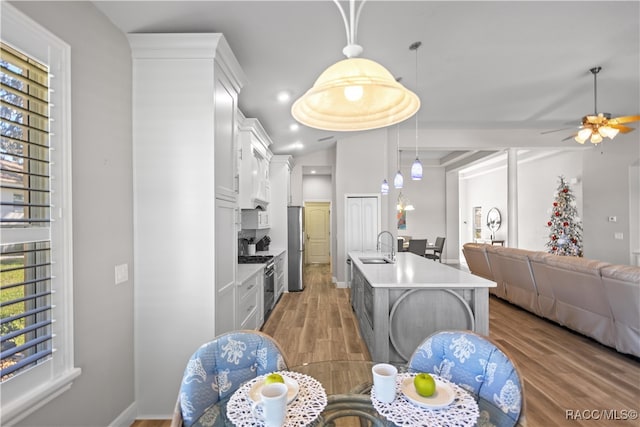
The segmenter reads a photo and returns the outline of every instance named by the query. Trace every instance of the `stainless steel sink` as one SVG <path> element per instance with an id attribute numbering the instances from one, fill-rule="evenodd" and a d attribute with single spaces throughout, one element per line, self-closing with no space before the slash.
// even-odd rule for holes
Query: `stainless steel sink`
<path id="1" fill-rule="evenodd" d="M 364 264 L 390 264 L 393 263 L 389 260 L 385 258 L 379 257 L 362 257 L 358 259 Z"/>

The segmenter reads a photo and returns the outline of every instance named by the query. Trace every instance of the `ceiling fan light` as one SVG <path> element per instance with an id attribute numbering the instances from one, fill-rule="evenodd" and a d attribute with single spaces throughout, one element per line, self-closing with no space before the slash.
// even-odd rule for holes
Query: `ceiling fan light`
<path id="1" fill-rule="evenodd" d="M 576 135 L 574 138 L 575 141 L 581 144 L 584 144 L 586 141 L 586 139 L 581 138 L 580 135 Z"/>
<path id="2" fill-rule="evenodd" d="M 293 117 L 300 123 L 313 128 L 334 131 L 357 131 L 375 129 L 392 125 L 403 121 L 414 115 L 420 107 L 420 101 L 417 95 L 398 83 L 389 71 L 376 62 L 362 58 L 348 58 L 331 65 L 320 75 L 312 87 L 293 104 L 291 111 Z"/>
<path id="3" fill-rule="evenodd" d="M 619 132 L 619 130 L 615 128 L 608 126 L 603 126 L 599 127 L 598 132 L 602 137 L 609 137 L 607 138 L 613 139 Z"/>
<path id="4" fill-rule="evenodd" d="M 591 138 L 591 143 L 596 144 L 600 143 L 603 139 L 601 135 L 597 132 L 593 132 Z"/>
<path id="5" fill-rule="evenodd" d="M 388 179 L 384 179 L 381 185 L 381 194 L 386 195 L 389 193 L 389 184 L 387 180 Z"/>
<path id="6" fill-rule="evenodd" d="M 423 169 L 422 164 L 419 159 L 417 156 L 411 168 L 411 179 L 414 180 L 421 180 L 423 176 Z"/>
<path id="7" fill-rule="evenodd" d="M 400 189 L 403 188 L 403 183 L 404 181 L 402 173 L 398 170 L 394 178 L 394 186 L 396 189 Z"/>
<path id="8" fill-rule="evenodd" d="M 591 136 L 592 132 L 591 128 L 587 127 L 579 131 L 577 135 L 583 142 L 585 141 Z"/>

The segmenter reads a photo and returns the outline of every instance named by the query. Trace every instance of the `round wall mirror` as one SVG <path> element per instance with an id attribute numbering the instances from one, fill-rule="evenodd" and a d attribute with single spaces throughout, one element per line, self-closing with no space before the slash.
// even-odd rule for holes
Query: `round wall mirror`
<path id="1" fill-rule="evenodd" d="M 488 228 L 492 231 L 492 239 L 495 235 L 495 232 L 500 228 L 501 224 L 501 215 L 498 209 L 494 207 L 489 210 L 487 214 L 487 224 Z"/>

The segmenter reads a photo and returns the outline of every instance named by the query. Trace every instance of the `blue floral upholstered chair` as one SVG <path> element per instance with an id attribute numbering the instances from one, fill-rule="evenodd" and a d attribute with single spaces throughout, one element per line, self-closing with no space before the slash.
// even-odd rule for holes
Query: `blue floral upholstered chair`
<path id="1" fill-rule="evenodd" d="M 287 369 L 287 362 L 284 354 L 277 342 L 268 335 L 255 331 L 243 330 L 223 334 L 203 345 L 191 356 L 184 372 L 172 421 L 172 427 L 203 427 L 224 426 L 226 417 L 226 403 L 233 393 L 245 382 L 261 375 L 275 371 Z"/>
<path id="2" fill-rule="evenodd" d="M 440 331 L 429 336 L 415 351 L 407 364 L 410 371 L 432 373 L 456 383 L 474 395 L 478 402 L 480 413 L 478 426 L 513 426 L 524 421 L 524 416 L 520 420 L 524 405 L 523 386 L 517 368 L 505 353 L 487 338 L 470 331 Z"/>

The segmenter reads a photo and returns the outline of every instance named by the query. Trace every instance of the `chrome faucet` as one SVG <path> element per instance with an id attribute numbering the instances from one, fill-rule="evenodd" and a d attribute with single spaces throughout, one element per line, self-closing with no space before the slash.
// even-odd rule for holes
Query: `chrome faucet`
<path id="1" fill-rule="evenodd" d="M 390 235 L 390 260 L 394 262 L 396 261 L 395 246 L 393 243 L 394 237 L 392 233 L 388 231 L 384 230 L 384 231 L 380 232 L 377 237 L 377 243 L 376 250 L 382 252 L 382 236 L 386 234 Z"/>

